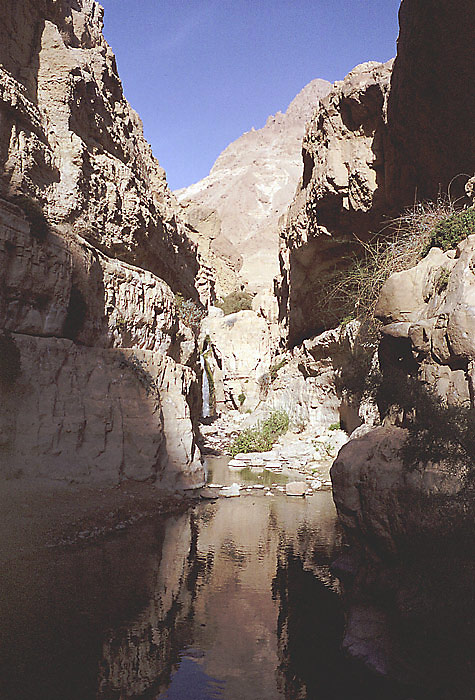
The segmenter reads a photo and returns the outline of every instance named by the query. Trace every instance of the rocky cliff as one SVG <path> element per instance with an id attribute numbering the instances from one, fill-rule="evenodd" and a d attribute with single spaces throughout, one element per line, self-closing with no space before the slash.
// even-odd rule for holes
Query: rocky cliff
<path id="1" fill-rule="evenodd" d="M 321 344 L 343 332 L 327 330 L 342 321 L 341 309 L 328 307 L 329 285 L 372 234 L 382 231 L 392 217 L 418 202 L 447 192 L 460 208 L 470 202 L 464 196 L 464 186 L 475 170 L 473 127 L 464 115 L 473 113 L 473 1 L 457 3 L 457 7 L 416 0 L 403 0 L 400 12 L 400 33 L 396 61 L 361 64 L 330 90 L 308 125 L 303 145 L 302 180 L 284 222 L 280 248 L 279 315 L 282 336 L 297 364 L 301 377 L 289 377 L 292 384 L 310 389 L 309 376 L 327 389 L 320 399 L 329 412 L 339 411 L 343 425 L 355 427 L 364 420 L 340 452 L 332 468 L 334 499 L 351 548 L 335 567 L 343 583 L 347 618 L 344 645 L 348 652 L 378 672 L 421 686 L 434 698 L 469 698 L 473 688 L 473 663 L 469 657 L 471 623 L 467 621 L 467 607 L 473 603 L 473 523 L 475 504 L 473 489 L 473 272 L 473 234 L 452 250 L 433 248 L 420 262 L 390 277 L 381 292 L 375 312 L 383 325 L 377 356 L 369 357 L 367 366 L 345 366 L 355 348 L 333 345 L 327 356 L 321 354 Z M 365 398 L 377 397 L 377 405 L 369 403 L 370 422 L 362 405 L 352 416 L 343 400 L 352 390 L 338 391 L 338 380 L 346 373 L 346 380 L 359 380 Z M 285 390 L 285 367 L 277 377 L 275 398 Z M 309 404 L 308 390 L 302 402 Z"/>
<path id="2" fill-rule="evenodd" d="M 345 265 L 345 257 L 357 248 L 357 241 L 381 230 L 391 218 L 416 201 L 436 197 L 440 192 L 462 197 L 465 183 L 475 169 L 474 129 L 464 115 L 473 113 L 473 67 L 470 58 L 475 50 L 472 29 L 473 1 L 469 0 L 441 8 L 440 3 L 420 0 L 404 0 L 401 6 L 398 52 L 394 65 L 367 63 L 357 67 L 324 99 L 308 127 L 303 149 L 303 180 L 289 211 L 283 231 L 280 257 L 281 275 L 279 299 L 284 338 L 292 345 L 336 322 L 323 311 L 318 301 L 328 284 L 328 274 Z"/>
<path id="3" fill-rule="evenodd" d="M 328 93 L 331 84 L 323 80 L 317 79 L 307 85 L 290 104 L 286 112 L 270 116 L 263 128 L 249 131 L 228 146 L 218 158 L 208 176 L 199 182 L 176 192 L 196 233 L 196 239 L 203 254 L 213 265 L 217 273 L 218 291 L 225 295 L 244 283 L 253 291 L 271 287 L 273 278 L 278 273 L 278 222 L 291 200 L 301 174 L 301 145 L 306 123 L 312 115 L 320 99 Z"/>
<path id="4" fill-rule="evenodd" d="M 124 97 L 113 54 L 102 35 L 102 8 L 94 0 L 4 0 L 0 5 L 3 20 L 0 28 L 0 253 L 2 257 L 0 323 L 12 336 L 4 335 L 3 351 L 20 361 L 21 372 L 2 377 L 2 396 L 0 453 L 3 476 L 34 476 L 115 483 L 125 478 L 170 480 L 173 485 L 200 483 L 203 476 L 192 425 L 199 408 L 199 393 L 193 366 L 196 359 L 194 335 L 179 321 L 173 292 L 198 300 L 210 297 L 211 271 L 201 265 L 161 168 L 143 137 L 141 122 Z"/>
<path id="5" fill-rule="evenodd" d="M 341 81 L 335 83 L 329 95 L 323 99 L 308 126 L 303 145 L 303 176 L 294 200 L 289 208 L 281 237 L 280 263 L 281 273 L 278 292 L 283 334 L 291 345 L 335 325 L 338 318 L 326 315 L 322 299 L 328 290 L 328 278 L 335 268 L 342 269 L 348 256 L 355 247 L 355 236 L 366 238 L 371 230 L 378 230 L 384 214 L 391 210 L 390 199 L 386 191 L 384 179 L 386 166 L 387 106 L 392 66 L 391 62 L 384 64 L 370 62 L 358 66 Z"/>
<path id="6" fill-rule="evenodd" d="M 345 585 L 348 616 L 344 644 L 348 651 L 379 672 L 424 685 L 434 698 L 470 698 L 473 687 L 473 659 L 467 653 L 472 626 L 466 614 L 473 601 L 473 523 L 475 515 L 473 428 L 473 366 L 475 355 L 472 339 L 474 281 L 471 262 L 475 254 L 475 235 L 471 235 L 454 250 L 444 252 L 436 247 L 415 267 L 391 276 L 382 289 L 376 312 L 385 324 L 379 350 L 383 387 L 377 394 L 384 422 L 379 428 L 360 427 L 341 450 L 331 470 L 335 504 L 352 548 L 336 566 Z"/>

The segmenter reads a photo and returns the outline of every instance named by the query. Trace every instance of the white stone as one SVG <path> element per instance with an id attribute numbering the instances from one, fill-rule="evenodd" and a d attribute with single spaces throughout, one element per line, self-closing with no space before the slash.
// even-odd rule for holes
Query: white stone
<path id="1" fill-rule="evenodd" d="M 227 498 L 232 497 L 236 497 L 240 496 L 240 488 L 238 484 L 234 483 L 230 486 L 222 488 L 219 492 L 219 495 Z"/>
<path id="2" fill-rule="evenodd" d="M 307 486 L 306 482 L 298 481 L 294 482 L 290 482 L 286 484 L 285 491 L 286 495 L 291 496 L 304 496 L 307 490 Z"/>

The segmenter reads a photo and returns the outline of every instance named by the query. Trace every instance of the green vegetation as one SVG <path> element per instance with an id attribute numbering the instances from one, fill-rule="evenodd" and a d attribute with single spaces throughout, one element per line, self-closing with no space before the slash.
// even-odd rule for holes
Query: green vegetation
<path id="1" fill-rule="evenodd" d="M 250 293 L 243 291 L 234 291 L 228 295 L 220 302 L 215 305 L 223 310 L 225 316 L 234 313 L 244 310 L 252 310 L 252 296 Z"/>
<path id="2" fill-rule="evenodd" d="M 284 411 L 274 411 L 270 415 L 263 423 L 251 428 L 246 429 L 236 436 L 230 446 L 230 451 L 233 457 L 238 453 L 259 452 L 264 452 L 270 450 L 277 439 L 287 431 L 289 426 L 289 419 L 288 414 Z"/>
<path id="3" fill-rule="evenodd" d="M 318 287 L 314 293 L 322 310 L 321 316 L 327 326 L 346 325 L 350 320 L 357 319 L 377 331 L 379 324 L 374 318 L 374 311 L 383 283 L 393 274 L 413 267 L 427 254 L 431 247 L 437 246 L 445 250 L 455 247 L 462 239 L 475 232 L 475 208 L 456 211 L 450 199 L 441 197 L 435 202 L 418 203 L 399 218 L 389 223 L 383 231 L 368 241 L 356 240 L 357 249 L 342 255 L 337 266 L 322 273 Z"/>
<path id="4" fill-rule="evenodd" d="M 354 344 L 352 362 L 339 370 L 338 388 L 356 398 L 361 398 L 368 390 L 368 378 L 372 370 L 373 359 L 378 345 L 381 323 L 373 316 L 383 283 L 393 274 L 413 267 L 425 256 L 432 246 L 437 245 L 446 249 L 454 246 L 462 239 L 474 231 L 475 209 L 455 211 L 453 202 L 447 198 L 440 197 L 437 201 L 417 204 L 399 218 L 389 223 L 385 230 L 368 242 L 358 241 L 360 248 L 343 259 L 344 269 L 333 269 L 322 276 L 322 288 L 317 294 L 325 316 L 332 326 L 338 323 L 343 326 L 355 318 L 360 324 Z M 450 271 L 446 269 L 440 271 L 435 287 L 440 294 L 447 288 Z"/>
<path id="5" fill-rule="evenodd" d="M 246 397 L 244 393 L 240 393 L 238 397 L 238 400 L 241 406 L 243 405 L 246 399 Z"/>
<path id="6" fill-rule="evenodd" d="M 144 366 L 144 362 L 141 360 L 134 354 L 127 356 L 123 353 L 119 353 L 119 367 L 122 369 L 127 369 L 131 371 L 142 386 L 145 389 L 147 397 L 151 396 L 155 398 L 157 405 L 159 404 L 160 400 L 159 388 L 156 381 Z"/>
<path id="7" fill-rule="evenodd" d="M 439 274 L 438 278 L 435 284 L 436 293 L 440 294 L 447 289 L 448 283 L 450 276 L 450 270 L 446 269 L 442 269 Z"/>
<path id="8" fill-rule="evenodd" d="M 368 389 L 378 404 L 382 415 L 386 415 L 391 409 L 398 408 L 403 414 L 402 424 L 408 431 L 408 436 L 401 453 L 404 462 L 407 468 L 414 468 L 419 464 L 427 464 L 431 462 L 444 462 L 449 469 L 464 467 L 471 479 L 475 478 L 475 410 L 468 405 L 447 405 L 430 386 L 394 367 L 384 373 L 373 372 L 368 381 Z"/>
<path id="9" fill-rule="evenodd" d="M 180 320 L 187 326 L 192 329 L 194 333 L 199 332 L 201 322 L 206 315 L 206 311 L 197 304 L 197 303 L 190 299 L 185 299 L 182 294 L 178 293 L 175 296 L 175 302 Z"/>
<path id="10" fill-rule="evenodd" d="M 330 425 L 328 429 L 331 431 L 340 430 L 341 428 L 340 422 L 338 422 Z"/>
<path id="11" fill-rule="evenodd" d="M 449 216 L 441 220 L 436 224 L 424 249 L 423 254 L 427 254 L 431 247 L 438 247 L 445 251 L 456 247 L 459 242 L 475 232 L 475 209 L 471 208 L 455 212 Z"/>
<path id="12" fill-rule="evenodd" d="M 21 359 L 20 352 L 13 337 L 11 335 L 9 331 L 3 330 L 0 334 L 0 381 L 5 385 L 13 385 L 19 377 L 21 373 Z"/>

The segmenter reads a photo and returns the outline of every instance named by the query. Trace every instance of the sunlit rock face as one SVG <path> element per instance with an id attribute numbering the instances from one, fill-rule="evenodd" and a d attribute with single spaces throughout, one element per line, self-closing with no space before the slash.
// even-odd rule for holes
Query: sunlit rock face
<path id="1" fill-rule="evenodd" d="M 466 641 L 471 634 L 465 611 L 473 594 L 473 550 L 472 535 L 475 504 L 470 457 L 456 463 L 448 449 L 444 457 L 426 453 L 421 461 L 404 450 L 412 414 L 399 411 L 395 417 L 390 410 L 382 426 L 356 433 L 341 450 L 331 469 L 334 498 L 340 520 L 353 547 L 341 569 L 348 596 L 347 624 L 344 645 L 349 652 L 377 671 L 423 683 L 432 688 L 433 697 L 450 698 L 456 687 L 457 698 L 469 698 L 472 691 L 473 662 L 464 658 Z M 384 324 L 379 349 L 380 366 L 384 375 L 396 384 L 405 372 L 433 391 L 434 403 L 457 410 L 461 425 L 467 413 L 460 407 L 473 408 L 473 384 L 475 353 L 473 342 L 473 315 L 475 234 L 460 242 L 456 250 L 443 251 L 435 247 L 413 268 L 392 275 L 383 286 L 375 312 Z M 429 651 L 417 668 L 409 668 L 406 660 L 418 654 L 417 647 L 423 637 Z M 420 410 L 420 421 L 434 421 L 430 409 Z M 430 659 L 445 658 L 442 668 Z M 389 389 L 386 401 L 392 401 Z"/>
<path id="2" fill-rule="evenodd" d="M 279 301 L 283 335 L 292 345 L 334 323 L 322 310 L 319 300 L 325 292 L 325 277 L 330 269 L 342 267 L 345 254 L 355 249 L 355 237 L 364 238 L 383 229 L 389 220 L 417 201 L 437 198 L 439 193 L 449 193 L 454 199 L 464 195 L 464 185 L 475 169 L 474 128 L 466 115 L 474 112 L 473 84 L 473 3 L 469 0 L 444 9 L 437 1 L 403 0 L 400 11 L 400 32 L 396 59 L 385 64 L 366 63 L 356 68 L 323 99 L 307 130 L 303 148 L 303 181 L 289 210 L 283 231 L 280 264 Z"/>
<path id="3" fill-rule="evenodd" d="M 196 343 L 192 333 L 179 321 L 173 291 L 205 302 L 212 293 L 211 271 L 200 263 L 164 174 L 143 137 L 141 121 L 124 98 L 113 55 L 102 35 L 102 9 L 94 0 L 62 1 L 3 0 L 0 4 L 2 19 L 0 30 L 0 325 L 11 333 L 21 355 L 21 373 L 15 383 L 2 382 L 0 465 L 2 473 L 116 483 L 125 478 L 162 479 L 172 486 L 197 485 L 205 478 L 195 443 L 193 423 L 199 411 L 199 392 L 195 373 Z"/>
<path id="4" fill-rule="evenodd" d="M 405 355 L 414 357 L 413 364 L 419 378 L 433 388 L 443 401 L 450 405 L 473 404 L 473 393 L 475 350 L 474 338 L 475 320 L 474 308 L 475 288 L 473 270 L 475 255 L 475 234 L 459 243 L 457 249 L 444 252 L 437 248 L 432 248 L 427 256 L 414 267 L 391 276 L 383 286 L 376 308 L 376 315 L 384 322 L 382 348 L 384 362 L 395 363 L 405 347 Z"/>
<path id="5" fill-rule="evenodd" d="M 1 192 L 8 195 L 22 193 L 34 196 L 41 204 L 48 219 L 56 224 L 67 224 L 68 233 L 78 233 L 104 252 L 150 270 L 176 288 L 196 297 L 195 283 L 202 273 L 196 258 L 195 247 L 187 236 L 185 226 L 177 215 L 176 203 L 167 186 L 165 175 L 144 138 L 140 119 L 124 98 L 113 54 L 102 35 L 102 8 L 94 0 L 82 0 L 78 3 L 24 0 L 17 2 L 4 0 L 1 7 L 3 21 L 0 30 L 0 91 L 2 110 L 0 125 Z"/>
<path id="6" fill-rule="evenodd" d="M 317 79 L 310 83 L 295 97 L 284 114 L 280 113 L 269 117 L 264 128 L 249 131 L 228 146 L 219 157 L 207 177 L 197 183 L 176 192 L 196 233 L 199 248 L 216 270 L 219 294 L 230 293 L 239 284 L 244 283 L 253 291 L 271 287 L 273 278 L 278 273 L 278 237 L 279 219 L 291 201 L 301 174 L 301 145 L 306 123 L 312 116 L 321 98 L 328 93 L 331 83 Z"/>
<path id="7" fill-rule="evenodd" d="M 358 66 L 342 81 L 335 83 L 329 95 L 322 100 L 318 109 L 308 125 L 303 144 L 303 178 L 288 212 L 281 235 L 280 266 L 281 275 L 278 283 L 279 313 L 283 334 L 292 345 L 335 324 L 336 319 L 326 315 L 322 299 L 327 292 L 324 274 L 344 265 L 344 259 L 355 247 L 355 236 L 366 237 L 369 231 L 378 229 L 383 213 L 389 209 L 384 180 L 387 155 L 386 141 L 387 135 L 386 112 L 392 65 L 391 61 L 385 64 L 370 62 Z"/>
<path id="8" fill-rule="evenodd" d="M 267 322 L 253 310 L 246 310 L 224 316 L 220 310 L 216 310 L 216 314 L 208 316 L 203 323 L 201 333 L 202 342 L 210 351 L 208 358 L 208 365 L 213 377 L 216 406 L 219 412 L 226 409 L 240 408 L 251 411 L 255 410 L 263 395 L 264 384 L 270 368 L 273 350 L 273 341 Z"/>

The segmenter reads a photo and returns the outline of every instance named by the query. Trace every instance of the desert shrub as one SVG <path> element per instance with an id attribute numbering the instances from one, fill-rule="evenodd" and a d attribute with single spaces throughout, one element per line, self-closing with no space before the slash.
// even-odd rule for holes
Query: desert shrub
<path id="1" fill-rule="evenodd" d="M 182 294 L 178 293 L 175 296 L 175 301 L 179 317 L 181 321 L 195 332 L 199 332 L 200 325 L 206 314 L 205 310 L 198 305 L 197 303 L 190 299 L 185 299 Z"/>
<path id="2" fill-rule="evenodd" d="M 31 235 L 39 241 L 43 241 L 50 231 L 50 226 L 44 214 L 41 204 L 35 198 L 25 195 L 15 195 L 12 199 L 13 203 L 22 209 L 30 225 L 30 229 Z"/>
<path id="3" fill-rule="evenodd" d="M 0 381 L 6 385 L 13 385 L 21 373 L 21 359 L 20 352 L 16 344 L 14 339 L 8 331 L 4 330 L 0 333 Z"/>
<path id="4" fill-rule="evenodd" d="M 338 388 L 360 399 L 368 390 L 374 355 L 378 345 L 381 325 L 373 314 L 383 285 L 392 274 L 408 269 L 417 264 L 434 244 L 436 230 L 446 230 L 447 222 L 463 220 L 467 236 L 467 221 L 472 221 L 473 210 L 455 211 L 454 204 L 448 197 L 439 197 L 436 202 L 417 203 L 398 218 L 388 223 L 382 232 L 367 242 L 358 241 L 358 249 L 345 257 L 338 268 L 326 272 L 321 281 L 322 288 L 318 294 L 322 313 L 335 324 L 347 325 L 349 321 L 355 319 L 359 321 L 360 327 L 355 340 L 352 360 L 340 369 L 337 380 Z M 450 272 L 442 269 L 435 286 L 439 293 L 446 289 Z"/>
<path id="5" fill-rule="evenodd" d="M 245 429 L 235 437 L 230 446 L 230 451 L 233 457 L 238 453 L 263 452 L 270 450 L 278 438 L 288 430 L 289 424 L 289 419 L 288 414 L 284 411 L 274 411 L 270 415 L 262 424 L 259 424 L 255 427 Z"/>
<path id="6" fill-rule="evenodd" d="M 435 285 L 436 292 L 440 294 L 447 289 L 448 283 L 450 276 L 450 270 L 446 269 L 442 269 L 439 274 L 437 279 Z"/>
<path id="7" fill-rule="evenodd" d="M 329 426 L 328 430 L 332 431 L 339 430 L 340 430 L 341 426 L 340 427 L 340 422 L 335 422 L 337 423 L 333 423 Z"/>
<path id="8" fill-rule="evenodd" d="M 234 291 L 228 295 L 220 302 L 215 304 L 224 311 L 224 315 L 228 315 L 234 313 L 244 310 L 252 310 L 252 296 L 250 293 L 243 291 Z"/>
<path id="9" fill-rule="evenodd" d="M 434 227 L 423 251 L 423 254 L 427 254 L 431 247 L 438 247 L 445 251 L 456 247 L 460 241 L 464 239 L 471 234 L 475 233 L 475 209 L 472 208 L 452 213 L 451 215 L 439 221 Z"/>
<path id="10" fill-rule="evenodd" d="M 67 313 L 63 329 L 64 338 L 65 337 L 74 341 L 76 339 L 83 327 L 87 316 L 87 304 L 84 298 L 83 294 L 79 288 L 73 285 L 71 292 Z"/>
<path id="11" fill-rule="evenodd" d="M 238 397 L 238 400 L 241 406 L 242 406 L 246 399 L 246 397 L 244 393 L 240 393 Z"/>
<path id="12" fill-rule="evenodd" d="M 413 468 L 419 464 L 426 465 L 430 462 L 444 462 L 449 469 L 463 467 L 475 476 L 475 410 L 469 405 L 449 405 L 427 384 L 415 377 L 409 375 L 395 366 L 387 369 L 384 373 L 374 371 L 368 380 L 368 391 L 377 402 L 382 416 L 386 415 L 396 407 L 402 414 L 402 425 L 408 430 L 408 436 L 402 449 L 401 454 L 406 467 Z"/>
<path id="13" fill-rule="evenodd" d="M 453 247 L 463 238 L 475 231 L 475 209 L 456 211 L 453 201 L 446 197 L 439 197 L 436 202 L 417 203 L 398 218 L 389 222 L 383 230 L 368 241 L 356 240 L 356 249 L 342 255 L 335 267 L 322 272 L 318 287 L 315 291 L 315 298 L 321 309 L 321 316 L 328 326 L 347 323 L 354 319 L 373 324 L 376 332 L 379 323 L 374 319 L 374 311 L 383 283 L 393 274 L 410 268 L 417 264 L 435 244 L 446 249 Z"/>

